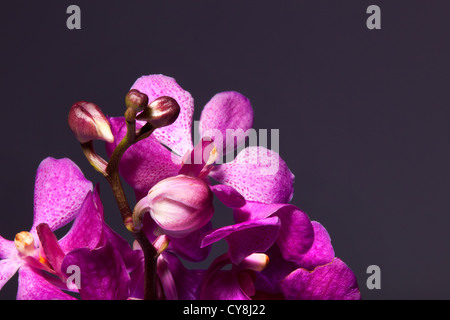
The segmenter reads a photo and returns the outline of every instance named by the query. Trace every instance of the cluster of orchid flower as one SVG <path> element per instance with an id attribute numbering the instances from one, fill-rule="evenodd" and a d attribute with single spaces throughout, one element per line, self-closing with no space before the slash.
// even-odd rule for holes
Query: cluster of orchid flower
<path id="1" fill-rule="evenodd" d="M 163 75 L 151 75 L 139 77 L 125 97 L 126 111 L 124 117 L 106 117 L 96 104 L 84 101 L 76 102 L 70 110 L 68 120 L 70 128 L 80 143 L 83 151 L 92 166 L 104 176 L 111 186 L 125 227 L 135 238 L 131 245 L 106 224 L 98 188 L 85 178 L 78 166 L 69 159 L 45 158 L 37 169 L 34 198 L 34 219 L 31 230 L 18 233 L 13 241 L 0 238 L 0 289 L 19 270 L 17 299 L 181 299 L 185 300 L 314 299 L 361 299 L 355 275 L 343 261 L 336 257 L 327 230 L 292 204 L 294 176 L 277 153 L 261 146 L 245 147 L 231 162 L 217 163 L 231 147 L 233 151 L 245 143 L 245 139 L 217 142 L 206 134 L 212 129 L 224 133 L 228 129 L 241 129 L 245 131 L 253 127 L 253 110 L 248 99 L 235 91 L 218 93 L 205 105 L 200 118 L 200 142 L 194 147 L 191 136 L 194 105 L 192 96 L 178 85 L 174 79 Z M 235 223 L 213 229 L 211 220 L 214 214 L 214 196 L 232 211 Z M 226 240 L 228 250 L 215 258 L 205 270 L 186 268 L 182 261 L 202 262 L 210 255 L 212 245 L 221 240 Z M 132 208 L 123 190 L 121 178 L 134 189 L 136 203 Z M 105 140 L 108 161 L 95 152 L 93 140 Z M 53 231 L 72 222 L 72 226 L 64 237 L 57 239 Z M 279 169 L 272 174 L 264 174 L 262 169 L 275 159 Z M 75 271 L 79 273 L 76 281 L 70 281 Z"/>

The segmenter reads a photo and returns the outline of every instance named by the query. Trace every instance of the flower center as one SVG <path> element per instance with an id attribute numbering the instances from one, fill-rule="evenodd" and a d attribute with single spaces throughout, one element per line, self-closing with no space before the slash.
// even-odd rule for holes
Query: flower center
<path id="1" fill-rule="evenodd" d="M 36 248 L 35 250 L 34 239 L 30 232 L 24 231 L 21 232 L 17 233 L 14 240 L 15 245 L 19 253 L 20 253 L 26 256 L 30 256 L 34 255 Z"/>

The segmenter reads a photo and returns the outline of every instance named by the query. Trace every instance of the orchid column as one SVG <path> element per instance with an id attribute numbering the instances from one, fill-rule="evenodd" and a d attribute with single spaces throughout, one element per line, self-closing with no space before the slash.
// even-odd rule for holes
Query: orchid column
<path id="1" fill-rule="evenodd" d="M 144 299 L 157 299 L 156 284 L 156 267 L 158 252 L 142 230 L 133 226 L 133 214 L 124 192 L 119 175 L 119 162 L 126 150 L 135 143 L 150 136 L 155 129 L 172 124 L 178 117 L 180 110 L 178 103 L 172 97 L 162 96 L 148 104 L 148 96 L 132 88 L 126 95 L 125 102 L 126 106 L 125 117 L 127 132 L 110 157 L 108 162 L 95 152 L 92 140 L 102 140 L 108 142 L 114 141 L 109 122 L 97 105 L 84 101 L 77 102 L 71 108 L 68 119 L 69 126 L 77 139 L 81 144 L 84 153 L 93 167 L 103 175 L 110 184 L 121 214 L 124 225 L 133 235 L 139 244 L 144 254 L 145 262 L 145 288 Z M 136 119 L 148 122 L 136 131 Z"/>

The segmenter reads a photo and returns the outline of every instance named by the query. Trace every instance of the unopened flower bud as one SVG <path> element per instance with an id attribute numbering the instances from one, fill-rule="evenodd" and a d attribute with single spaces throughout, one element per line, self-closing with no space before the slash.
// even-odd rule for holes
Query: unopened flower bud
<path id="1" fill-rule="evenodd" d="M 18 251 L 19 252 L 24 255 L 28 256 L 29 255 L 33 255 L 35 251 L 34 239 L 30 232 L 24 231 L 21 232 L 16 234 L 14 241 L 14 243 Z"/>
<path id="2" fill-rule="evenodd" d="M 145 94 L 135 89 L 131 89 L 127 94 L 125 98 L 126 107 L 134 109 L 137 112 L 142 111 L 148 104 L 148 96 Z"/>
<path id="3" fill-rule="evenodd" d="M 159 182 L 149 191 L 148 195 L 139 201 L 135 208 L 133 215 L 133 221 L 136 229 L 140 229 L 143 216 L 146 212 L 150 212 L 151 217 L 166 234 L 175 237 L 183 237 L 194 231 L 199 229 L 209 222 L 214 212 L 213 201 L 213 194 L 207 183 L 200 179 L 194 177 L 182 175 L 168 178 Z"/>
<path id="4" fill-rule="evenodd" d="M 94 140 L 103 140 L 111 143 L 114 141 L 114 137 L 111 131 L 110 124 L 108 120 L 97 105 L 93 103 L 84 101 L 81 101 L 76 103 L 71 107 L 68 118 L 68 123 L 71 130 L 80 143 L 85 143 Z"/>
<path id="5" fill-rule="evenodd" d="M 146 121 L 151 124 L 154 128 L 158 128 L 170 125 L 177 119 L 180 112 L 180 107 L 175 99 L 167 96 L 163 96 L 158 98 L 152 102 L 145 108 L 143 112 L 139 114 L 136 118 L 138 120 Z"/>

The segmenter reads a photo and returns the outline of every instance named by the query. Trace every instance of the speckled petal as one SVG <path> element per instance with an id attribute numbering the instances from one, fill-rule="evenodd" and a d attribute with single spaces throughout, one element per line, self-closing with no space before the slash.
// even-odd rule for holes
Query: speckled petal
<path id="1" fill-rule="evenodd" d="M 246 200 L 264 203 L 287 203 L 293 198 L 293 190 L 294 176 L 277 152 L 262 147 L 248 147 L 241 151 L 233 161 L 219 165 L 212 169 L 210 176 L 221 183 L 230 185 L 243 195 Z"/>
<path id="2" fill-rule="evenodd" d="M 0 260 L 0 291 L 2 288 L 17 271 L 20 265 L 20 261 L 18 259 L 11 258 L 7 259 Z"/>
<path id="3" fill-rule="evenodd" d="M 357 284 L 357 280 L 354 274 L 344 262 L 336 257 L 331 263 L 315 268 L 312 272 L 301 268 L 298 269 L 289 274 L 280 284 L 281 289 L 286 299 L 291 300 L 360 300 L 360 292 Z"/>
<path id="4" fill-rule="evenodd" d="M 74 222 L 71 228 L 63 238 L 59 240 L 59 244 L 63 251 L 66 253 L 77 248 L 86 247 L 93 249 L 97 246 L 102 235 L 103 223 L 103 207 L 99 197 L 98 188 L 96 188 L 93 193 L 89 193 L 84 201 L 79 213 Z"/>
<path id="5" fill-rule="evenodd" d="M 131 89 L 136 89 L 148 96 L 148 101 L 151 102 L 162 96 L 169 96 L 176 100 L 180 107 L 180 113 L 176 121 L 171 125 L 157 129 L 152 135 L 156 137 L 159 141 L 173 150 L 179 155 L 182 156 L 189 150 L 193 149 L 192 140 L 192 121 L 194 109 L 194 101 L 190 93 L 181 88 L 174 78 L 159 74 L 160 75 L 148 75 L 140 77 L 132 86 Z"/>
<path id="6" fill-rule="evenodd" d="M 219 93 L 212 97 L 210 101 L 204 107 L 201 114 L 199 126 L 200 136 L 208 136 L 215 137 L 219 154 L 223 155 L 233 151 L 245 142 L 245 134 L 247 130 L 252 128 L 253 124 L 253 110 L 250 101 L 243 95 L 234 91 L 228 91 Z M 217 134 L 219 134 L 220 138 L 218 140 Z"/>
<path id="7" fill-rule="evenodd" d="M 82 300 L 122 300 L 128 298 L 129 280 L 130 279 L 120 254 L 108 242 L 105 246 L 92 250 L 84 248 L 74 250 L 67 254 L 62 265 L 62 270 L 66 270 L 70 265 L 74 265 L 80 267 L 80 296 Z"/>
<path id="8" fill-rule="evenodd" d="M 17 295 L 17 300 L 76 300 L 75 298 L 65 293 L 58 288 L 49 282 L 42 276 L 40 272 L 27 266 L 22 266 L 19 270 L 19 283 Z"/>
<path id="9" fill-rule="evenodd" d="M 75 218 L 79 211 L 88 192 L 92 191 L 93 187 L 92 183 L 86 179 L 77 165 L 69 159 L 65 158 L 61 159 L 55 159 L 49 157 L 42 161 L 37 170 L 34 194 L 34 221 L 30 232 L 34 233 L 36 226 L 42 223 L 47 223 L 52 231 L 63 226 Z"/>
<path id="10" fill-rule="evenodd" d="M 14 241 L 8 240 L 0 236 L 0 259 L 9 258 L 11 258 L 17 256 L 17 250 L 15 246 Z"/>
<path id="11" fill-rule="evenodd" d="M 130 147 L 124 154 L 120 162 L 119 169 L 121 175 L 127 183 L 131 185 L 136 192 L 138 200 L 145 196 L 151 188 L 158 182 L 163 179 L 177 175 L 181 167 L 181 158 L 172 153 L 168 150 L 152 135 Z M 106 150 L 109 157 L 117 145 L 126 134 L 126 129 L 125 120 L 122 116 L 121 118 L 109 118 L 111 125 L 111 129 L 115 139 L 113 143 L 106 143 Z M 142 125 L 137 125 L 138 128 Z"/>

